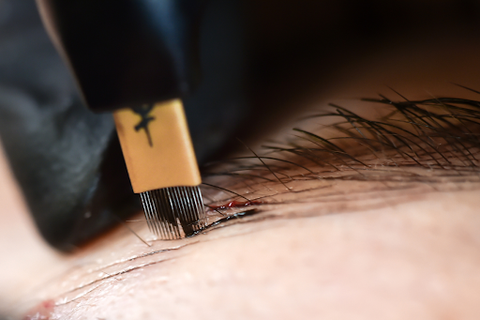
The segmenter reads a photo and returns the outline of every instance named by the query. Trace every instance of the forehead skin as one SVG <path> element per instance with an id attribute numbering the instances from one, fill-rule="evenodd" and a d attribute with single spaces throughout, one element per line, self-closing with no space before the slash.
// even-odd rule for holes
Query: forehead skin
<path id="1" fill-rule="evenodd" d="M 468 187 L 426 192 L 422 189 L 379 193 L 383 202 L 378 206 L 359 205 L 368 199 L 359 197 L 351 201 L 340 201 L 326 214 L 321 214 L 326 206 L 323 198 L 297 204 L 263 206 L 258 219 L 243 219 L 192 238 L 176 241 L 154 241 L 143 221 L 128 224 L 152 245 L 148 247 L 121 227 L 70 256 L 61 256 L 45 246 L 35 232 L 7 169 L 2 161 L 1 171 L 0 249 L 5 259 L 0 270 L 0 308 L 21 318 L 31 308 L 35 312 L 39 303 L 52 299 L 56 305 L 46 313 L 53 319 L 184 319 L 188 317 L 200 319 L 264 319 L 269 318 L 400 319 L 475 318 L 479 311 L 480 291 L 480 240 L 478 233 L 480 226 L 478 184 L 472 181 Z M 378 91 L 378 78 L 389 79 L 382 71 L 397 69 L 402 76 L 391 81 L 402 93 L 413 99 L 420 98 L 423 88 L 448 88 L 445 95 L 456 95 L 451 86 L 439 84 L 439 78 L 445 78 L 478 89 L 480 85 L 472 80 L 470 70 L 479 70 L 476 64 L 478 49 L 469 47 L 458 51 L 459 59 L 452 59 L 451 53 L 432 48 L 430 54 L 437 59 L 413 61 L 411 56 L 394 55 L 370 74 L 372 86 L 367 86 L 362 65 L 353 71 L 358 81 L 332 87 L 332 94 L 319 97 L 312 94 L 314 100 L 304 104 L 320 106 L 320 100 L 366 95 Z M 457 65 L 450 74 L 419 73 L 419 64 L 429 71 L 462 59 L 468 61 L 468 66 Z M 344 195 L 353 195 L 359 190 L 353 182 L 342 185 Z M 351 100 L 348 106 L 354 109 L 361 107 Z M 472 58 L 465 59 L 465 53 L 472 53 Z M 228 184 L 228 177 L 217 184 Z M 405 64 L 415 67 L 406 71 Z"/>

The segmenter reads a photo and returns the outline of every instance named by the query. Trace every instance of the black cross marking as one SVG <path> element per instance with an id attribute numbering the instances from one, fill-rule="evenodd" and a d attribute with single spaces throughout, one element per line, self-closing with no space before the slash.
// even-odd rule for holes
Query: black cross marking
<path id="1" fill-rule="evenodd" d="M 137 107 L 132 108 L 132 110 L 136 113 L 141 116 L 141 120 L 140 121 L 134 128 L 137 132 L 142 129 L 144 129 L 146 133 L 148 141 L 150 146 L 153 147 L 153 144 L 151 136 L 148 125 L 151 121 L 155 120 L 155 117 L 154 117 L 149 114 L 155 106 L 152 104 L 144 104 L 144 105 Z"/>

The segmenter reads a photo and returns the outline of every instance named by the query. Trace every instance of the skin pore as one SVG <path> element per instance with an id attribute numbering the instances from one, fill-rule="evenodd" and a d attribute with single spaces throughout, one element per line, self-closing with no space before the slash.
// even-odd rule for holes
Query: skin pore
<path id="1" fill-rule="evenodd" d="M 472 70 L 478 70 L 478 48 L 473 41 L 460 40 L 448 49 L 434 42 L 402 52 L 385 50 L 376 56 L 340 71 L 327 87 L 315 88 L 295 99 L 291 109 L 298 109 L 295 119 L 309 117 L 298 122 L 279 121 L 279 129 L 245 142 L 251 150 L 238 142 L 239 158 L 205 167 L 205 183 L 232 191 L 257 202 L 245 208 L 209 210 L 210 222 L 230 216 L 235 216 L 192 238 L 174 241 L 156 241 L 140 215 L 127 224 L 152 246 L 140 242 L 128 229 L 121 226 L 71 255 L 62 255 L 47 247 L 36 233 L 4 161 L 1 167 L 0 251 L 5 258 L 1 268 L 0 311 L 17 319 L 29 314 L 33 320 L 44 316 L 53 319 L 226 319 L 290 319 L 294 318 L 321 319 L 402 319 L 475 318 L 479 311 L 480 222 L 478 189 L 480 185 L 476 157 L 478 150 L 477 102 L 442 100 L 438 97 L 455 97 L 479 101 L 480 94 L 447 82 L 459 83 L 469 88 L 480 89 L 480 82 Z M 207 203 L 213 206 L 234 201 L 247 201 L 234 193 L 205 185 L 202 189 Z M 397 103 L 361 101 L 357 97 L 381 98 L 378 93 Z M 260 149 L 261 144 L 282 149 Z"/>

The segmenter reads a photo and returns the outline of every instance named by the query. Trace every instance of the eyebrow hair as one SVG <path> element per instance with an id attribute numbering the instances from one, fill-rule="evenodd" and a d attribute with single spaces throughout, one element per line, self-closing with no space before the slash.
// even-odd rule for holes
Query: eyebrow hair
<path id="1" fill-rule="evenodd" d="M 257 201 L 249 210 L 271 214 L 275 208 L 302 203 L 320 203 L 324 206 L 317 214 L 330 213 L 379 207 L 399 201 L 406 201 L 406 197 L 417 199 L 419 195 L 437 191 L 450 191 L 480 188 L 480 179 L 477 155 L 480 149 L 480 101 L 453 97 L 434 97 L 422 100 L 410 100 L 392 89 L 394 93 L 401 97 L 398 101 L 382 95 L 377 98 L 360 99 L 365 106 L 355 112 L 343 106 L 330 104 L 328 110 L 303 117 L 302 122 L 314 122 L 320 120 L 329 124 L 306 129 L 295 126 L 292 130 L 293 135 L 283 141 L 270 143 L 263 146 L 262 153 L 257 153 L 247 147 L 252 155 L 228 159 L 206 166 L 204 193 L 208 206 L 218 207 L 234 199 L 245 203 L 245 199 Z M 216 210 L 220 219 L 241 213 L 243 208 L 228 208 L 224 205 L 222 210 Z M 475 90 L 458 85 L 479 95 Z M 373 116 L 360 115 L 374 112 Z"/>

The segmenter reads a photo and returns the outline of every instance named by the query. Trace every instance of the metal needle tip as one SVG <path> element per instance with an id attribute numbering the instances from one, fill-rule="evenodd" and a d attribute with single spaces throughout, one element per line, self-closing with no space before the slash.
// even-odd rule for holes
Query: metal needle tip
<path id="1" fill-rule="evenodd" d="M 197 186 L 192 187 L 188 186 L 182 186 L 178 187 L 170 187 L 143 192 L 140 195 L 147 223 L 152 233 L 156 234 L 159 238 L 170 240 L 183 238 L 194 234 L 206 226 L 206 217 L 203 200 L 200 188 Z"/>

